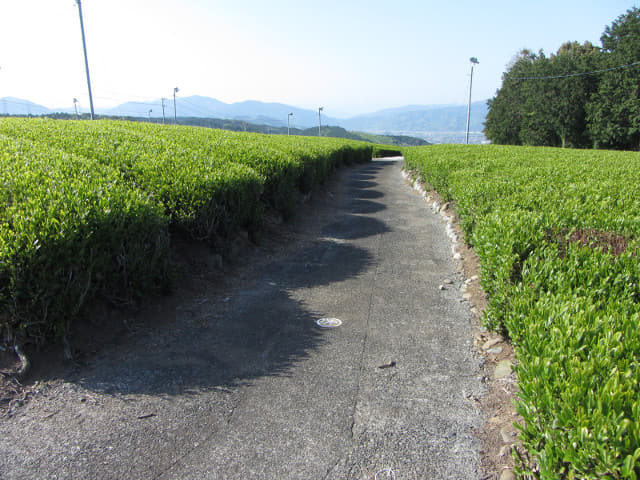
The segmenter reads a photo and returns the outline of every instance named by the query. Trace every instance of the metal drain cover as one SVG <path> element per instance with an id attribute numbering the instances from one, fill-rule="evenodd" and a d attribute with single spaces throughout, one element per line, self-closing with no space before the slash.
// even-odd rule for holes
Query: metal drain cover
<path id="1" fill-rule="evenodd" d="M 321 318 L 317 320 L 316 319 L 316 323 L 319 327 L 326 328 L 334 328 L 338 327 L 342 325 L 342 321 L 340 319 L 336 318 Z"/>

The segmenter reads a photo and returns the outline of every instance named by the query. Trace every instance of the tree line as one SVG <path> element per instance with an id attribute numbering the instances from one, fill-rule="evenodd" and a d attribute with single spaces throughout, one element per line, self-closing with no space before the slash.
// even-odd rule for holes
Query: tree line
<path id="1" fill-rule="evenodd" d="M 640 150 L 640 8 L 634 7 L 607 26 L 601 37 L 601 48 L 590 43 L 567 42 L 554 54 L 548 56 L 541 50 L 537 53 L 525 49 L 518 53 L 507 67 L 501 87 L 488 102 L 489 110 L 486 119 L 484 133 L 492 143 L 501 144 Z"/>

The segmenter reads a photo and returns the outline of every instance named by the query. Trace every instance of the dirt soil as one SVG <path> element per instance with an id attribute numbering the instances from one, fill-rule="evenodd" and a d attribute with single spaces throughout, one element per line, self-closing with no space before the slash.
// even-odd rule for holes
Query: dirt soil
<path id="1" fill-rule="evenodd" d="M 284 256 L 294 243 L 308 241 L 296 223 L 313 215 L 314 202 L 331 195 L 331 182 L 322 189 L 300 199 L 298 212 L 292 222 L 286 223 L 276 214 L 271 212 L 266 215 L 265 227 L 258 245 L 250 242 L 246 232 L 239 233 L 232 243 L 232 247 L 222 255 L 199 243 L 184 238 L 172 241 L 173 257 L 179 276 L 175 291 L 170 296 L 149 298 L 135 309 L 120 309 L 105 305 L 96 305 L 90 315 L 91 321 L 79 326 L 70 342 L 74 360 L 66 360 L 63 345 L 55 345 L 39 349 L 27 346 L 24 350 L 31 362 L 31 367 L 25 378 L 18 379 L 15 375 L 20 369 L 21 364 L 14 352 L 9 350 L 0 350 L 0 418 L 12 415 L 32 398 L 38 395 L 48 378 L 56 378 L 56 372 L 81 366 L 105 348 L 123 343 L 138 332 L 149 331 L 175 320 L 175 306 L 193 299 L 204 283 L 223 292 L 235 285 L 242 284 L 260 266 Z M 481 405 L 487 419 L 483 428 L 475 433 L 482 442 L 481 463 L 484 474 L 481 480 L 508 479 L 513 465 L 511 450 L 517 448 L 514 422 L 522 421 L 515 411 L 513 402 L 518 392 L 514 372 L 495 378 L 496 366 L 505 361 L 515 364 L 515 356 L 511 344 L 496 333 L 486 331 L 481 325 L 482 313 L 487 304 L 487 298 L 480 285 L 480 270 L 477 254 L 460 240 L 457 249 L 465 282 L 465 297 L 469 302 L 473 316 L 473 331 L 475 351 L 483 358 L 483 376 L 487 386 L 487 396 L 473 399 Z M 435 191 L 428 191 L 425 198 L 445 219 L 449 216 L 451 225 L 459 240 L 463 237 L 453 205 L 444 203 Z"/>

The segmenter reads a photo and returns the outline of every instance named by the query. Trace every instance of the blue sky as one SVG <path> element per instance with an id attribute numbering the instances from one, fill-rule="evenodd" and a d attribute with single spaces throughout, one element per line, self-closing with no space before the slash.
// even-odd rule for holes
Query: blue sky
<path id="1" fill-rule="evenodd" d="M 307 108 L 323 106 L 328 116 L 343 116 L 414 104 L 464 104 L 468 96 L 470 57 L 475 56 L 481 61 L 474 71 L 473 100 L 493 97 L 508 62 L 522 47 L 553 53 L 565 40 L 590 41 L 598 45 L 605 27 L 640 1 L 622 0 L 541 0 L 534 2 L 486 0 L 323 0 L 82 0 L 95 105 L 110 106 L 127 101 L 171 97 L 174 85 L 180 87 L 179 95 L 206 95 L 229 103 L 251 99 L 284 103 Z M 0 0 L 0 95 L 25 98 L 50 107 L 72 107 L 76 97 L 85 111 L 89 106 L 77 9 L 74 0 Z"/>

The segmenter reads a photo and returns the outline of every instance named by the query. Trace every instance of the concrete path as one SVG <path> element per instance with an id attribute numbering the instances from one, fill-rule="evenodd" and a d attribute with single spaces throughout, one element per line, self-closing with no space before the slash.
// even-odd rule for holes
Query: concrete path
<path id="1" fill-rule="evenodd" d="M 477 360 L 473 355 L 469 308 L 458 291 L 461 283 L 442 222 L 400 176 L 401 161 L 382 160 L 345 170 L 310 216 L 299 219 L 299 236 L 284 257 L 255 269 L 242 283 L 222 293 L 212 290 L 177 307 L 175 325 L 138 336 L 123 345 L 107 348 L 82 369 L 42 383 L 41 393 L 12 417 L 0 420 L 0 478 L 165 479 L 479 479 L 478 444 L 472 431 L 483 423 L 482 414 L 473 399 L 483 395 Z M 343 326 L 332 329 L 319 329 L 314 320 L 323 317 L 340 318 Z M 447 279 L 454 281 L 444 291 L 437 288 Z"/>

